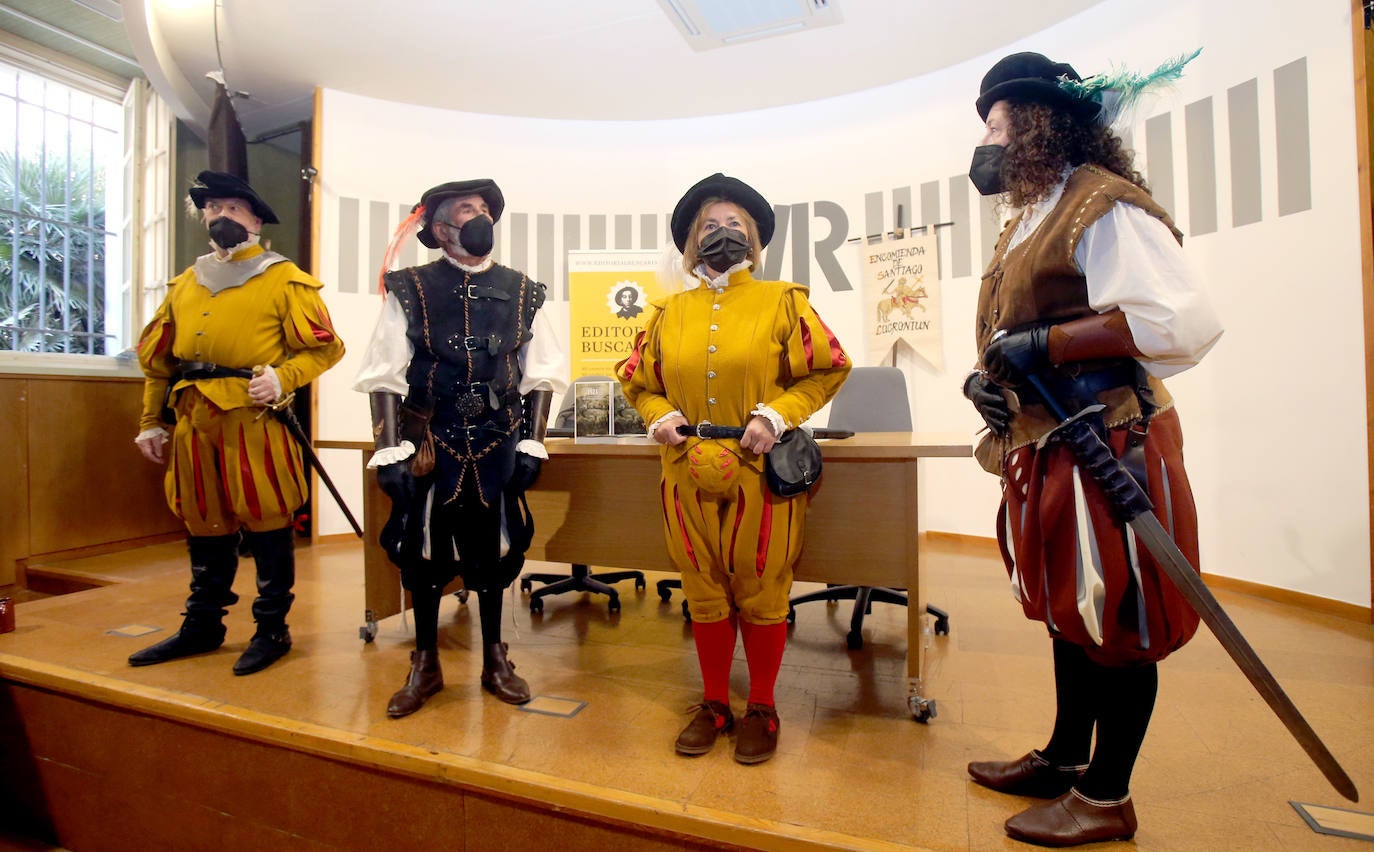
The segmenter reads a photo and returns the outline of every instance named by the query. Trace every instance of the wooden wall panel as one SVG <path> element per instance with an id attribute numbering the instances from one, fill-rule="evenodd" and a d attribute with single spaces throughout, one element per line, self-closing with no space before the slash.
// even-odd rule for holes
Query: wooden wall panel
<path id="1" fill-rule="evenodd" d="M 29 422 L 31 493 L 31 550 L 36 555 L 177 531 L 181 526 L 167 508 L 162 488 L 163 468 L 145 461 L 133 443 L 141 405 L 141 381 L 128 379 L 30 378 Z"/>
<path id="2" fill-rule="evenodd" d="M 27 380 L 0 377 L 0 586 L 15 583 L 15 561 L 27 554 L 29 549 L 28 492 L 28 477 L 26 443 Z"/>
<path id="3" fill-rule="evenodd" d="M 162 491 L 163 468 L 146 462 L 133 444 L 141 402 L 141 380 L 137 378 L 0 374 L 0 585 L 16 582 L 17 566 L 21 561 L 72 551 L 110 548 L 183 531 L 183 527 L 168 511 Z"/>

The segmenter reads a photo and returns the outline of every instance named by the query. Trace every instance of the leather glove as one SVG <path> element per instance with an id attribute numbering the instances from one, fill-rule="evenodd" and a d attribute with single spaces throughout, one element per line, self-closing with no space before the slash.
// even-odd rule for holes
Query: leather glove
<path id="1" fill-rule="evenodd" d="M 377 467 L 377 481 L 382 491 L 395 503 L 407 502 L 415 493 L 415 478 L 410 469 L 409 459 Z"/>
<path id="2" fill-rule="evenodd" d="M 966 381 L 963 390 L 964 394 L 973 404 L 991 431 L 998 436 L 1007 435 L 1012 413 L 1000 387 L 985 374 L 980 372 L 971 373 Z"/>
<path id="3" fill-rule="evenodd" d="M 522 452 L 516 452 L 514 469 L 508 487 L 511 491 L 523 492 L 532 486 L 537 480 L 544 460 L 530 454 Z"/>
<path id="4" fill-rule="evenodd" d="M 1025 383 L 1027 377 L 1037 374 L 1050 364 L 1049 349 L 1049 325 L 1042 325 L 1005 333 L 998 332 L 982 355 L 982 363 L 992 379 L 1003 386 L 1014 387 Z"/>

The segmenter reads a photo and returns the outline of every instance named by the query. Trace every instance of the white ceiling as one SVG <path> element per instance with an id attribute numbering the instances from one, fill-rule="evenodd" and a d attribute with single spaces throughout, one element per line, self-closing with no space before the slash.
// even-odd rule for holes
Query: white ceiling
<path id="1" fill-rule="evenodd" d="M 123 4 L 125 30 L 143 71 L 182 119 L 201 129 L 208 120 L 214 85 L 203 76 L 222 67 L 229 88 L 250 93 L 235 106 L 248 138 L 310 117 L 314 87 L 453 110 L 558 119 L 645 120 L 747 111 L 846 94 L 921 75 L 999 48 L 1083 11 L 1101 0 L 829 0 L 844 17 L 840 24 L 702 52 L 691 50 L 657 0 L 201 0 L 135 0 Z"/>

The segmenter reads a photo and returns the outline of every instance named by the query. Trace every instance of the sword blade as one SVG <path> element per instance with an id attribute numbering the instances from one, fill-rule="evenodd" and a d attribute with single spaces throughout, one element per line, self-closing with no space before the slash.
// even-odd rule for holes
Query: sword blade
<path id="1" fill-rule="evenodd" d="M 1282 688 L 1152 512 L 1145 512 L 1128 522 L 1129 527 L 1156 559 L 1165 573 L 1215 636 L 1242 672 L 1334 788 L 1347 799 L 1357 802 L 1360 797 L 1355 784 Z"/>
<path id="2" fill-rule="evenodd" d="M 303 428 L 295 414 L 288 405 L 277 409 L 272 409 L 273 413 L 284 423 L 297 442 L 308 464 L 312 466 L 343 513 L 357 536 L 364 539 L 363 530 L 348 507 L 338 489 L 321 463 Z"/>

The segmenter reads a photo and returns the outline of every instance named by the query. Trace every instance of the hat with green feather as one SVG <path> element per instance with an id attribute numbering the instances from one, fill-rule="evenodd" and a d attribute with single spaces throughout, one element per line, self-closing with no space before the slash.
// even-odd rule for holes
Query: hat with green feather
<path id="1" fill-rule="evenodd" d="M 1180 79 L 1184 67 L 1202 51 L 1198 49 L 1164 62 L 1151 72 L 1140 74 L 1119 68 L 1085 79 L 1069 64 L 1056 62 L 1039 53 L 1023 52 L 1010 55 L 998 61 L 983 78 L 975 105 L 981 118 L 985 120 L 993 105 L 1002 99 L 1040 103 L 1059 108 L 1084 121 L 1093 121 L 1112 126 L 1136 107 L 1145 93 Z"/>

